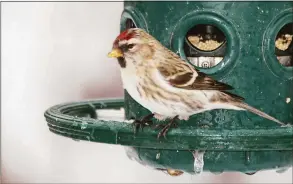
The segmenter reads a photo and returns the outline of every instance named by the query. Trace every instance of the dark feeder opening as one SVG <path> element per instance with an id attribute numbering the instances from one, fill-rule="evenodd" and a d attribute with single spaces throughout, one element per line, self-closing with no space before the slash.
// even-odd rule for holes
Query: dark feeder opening
<path id="1" fill-rule="evenodd" d="M 136 28 L 136 26 L 132 20 L 128 18 L 129 19 L 126 19 L 125 25 L 126 29 L 135 28 Z"/>
<path id="2" fill-rule="evenodd" d="M 197 67 L 202 68 L 210 68 L 217 65 L 221 62 L 225 55 L 226 49 L 226 38 L 223 32 L 215 26 L 206 24 L 198 24 L 189 30 L 186 35 L 184 45 L 184 51 L 188 60 Z"/>
<path id="3" fill-rule="evenodd" d="M 289 23 L 287 24 L 281 28 L 276 37 L 275 42 L 275 54 L 278 60 L 283 66 L 288 67 L 292 67 L 293 65 L 293 57 L 292 59 L 293 51 L 293 45 L 292 41 L 293 37 L 293 23 Z"/>

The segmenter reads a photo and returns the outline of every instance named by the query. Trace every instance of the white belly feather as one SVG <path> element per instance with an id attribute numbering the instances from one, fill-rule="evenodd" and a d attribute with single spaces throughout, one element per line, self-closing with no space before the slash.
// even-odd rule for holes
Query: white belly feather
<path id="1" fill-rule="evenodd" d="M 124 89 L 126 90 L 133 99 L 147 109 L 154 113 L 160 114 L 166 116 L 174 116 L 176 115 L 174 111 L 173 113 L 172 110 L 167 108 L 163 105 L 153 100 L 150 100 L 141 98 L 141 97 L 137 89 L 138 83 L 139 83 L 139 79 L 138 76 L 135 75 L 136 73 L 135 69 L 133 65 L 129 63 L 127 63 L 127 67 L 125 68 L 121 68 L 121 76 L 123 84 Z M 176 109 L 177 113 L 179 109 Z"/>
<path id="2" fill-rule="evenodd" d="M 152 113 L 156 113 L 164 115 L 170 114 L 170 110 L 166 109 L 166 107 L 161 104 L 157 103 L 157 102 L 141 98 L 141 97 L 137 89 L 137 85 L 138 81 L 135 75 L 129 75 L 129 73 L 125 72 L 122 71 L 121 74 L 124 88 L 134 100 L 144 107 L 151 111 Z"/>

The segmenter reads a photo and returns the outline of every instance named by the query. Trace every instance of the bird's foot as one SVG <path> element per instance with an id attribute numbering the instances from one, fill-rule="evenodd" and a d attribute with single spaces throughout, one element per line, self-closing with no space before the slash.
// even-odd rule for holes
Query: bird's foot
<path id="1" fill-rule="evenodd" d="M 136 133 L 139 129 L 143 130 L 144 127 L 152 125 L 154 123 L 151 120 L 152 117 L 153 119 L 154 114 L 150 114 L 148 115 L 147 115 L 141 118 L 140 120 L 136 119 L 133 123 L 134 128 L 135 128 L 134 132 Z"/>
<path id="2" fill-rule="evenodd" d="M 165 125 L 161 124 L 155 125 L 154 129 L 155 128 L 162 128 L 162 129 L 159 133 L 157 137 L 158 139 L 162 136 L 164 136 L 165 140 L 166 138 L 166 134 L 170 128 L 177 128 L 178 125 L 177 124 L 176 120 L 178 117 L 179 116 L 175 116 L 175 117 L 171 119 L 169 123 Z"/>

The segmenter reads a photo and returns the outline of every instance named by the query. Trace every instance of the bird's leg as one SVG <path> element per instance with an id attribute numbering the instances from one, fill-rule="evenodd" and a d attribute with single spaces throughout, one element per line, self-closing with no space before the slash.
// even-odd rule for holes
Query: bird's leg
<path id="1" fill-rule="evenodd" d="M 149 114 L 145 116 L 143 116 L 140 120 L 136 119 L 133 123 L 133 124 L 135 127 L 135 131 L 136 133 L 138 129 L 141 128 L 142 131 L 144 127 L 147 126 L 151 125 L 153 122 L 152 123 L 151 118 L 153 118 L 154 114 L 152 113 L 153 114 Z"/>
<path id="2" fill-rule="evenodd" d="M 166 138 L 166 134 L 171 127 L 174 128 L 176 128 L 177 127 L 176 120 L 178 117 L 178 115 L 176 116 L 170 120 L 168 124 L 164 125 L 163 126 L 162 130 L 160 131 L 157 137 L 158 139 L 162 136 L 164 136 L 164 138 Z M 155 128 L 157 128 L 163 125 L 160 125 Z"/>

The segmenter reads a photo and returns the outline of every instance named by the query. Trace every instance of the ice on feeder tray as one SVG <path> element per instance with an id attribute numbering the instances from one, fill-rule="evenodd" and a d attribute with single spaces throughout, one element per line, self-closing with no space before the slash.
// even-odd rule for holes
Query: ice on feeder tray
<path id="1" fill-rule="evenodd" d="M 192 152 L 194 159 L 194 173 L 197 174 L 201 174 L 203 170 L 204 164 L 204 155 L 205 151 L 202 151 L 196 150 Z"/>
<path id="2" fill-rule="evenodd" d="M 81 128 L 82 129 L 86 129 L 88 124 L 86 121 L 82 121 Z"/>
<path id="3" fill-rule="evenodd" d="M 102 109 L 96 110 L 96 113 L 99 119 L 105 121 L 115 121 L 122 122 L 131 123 L 135 120 L 126 120 L 125 117 L 124 112 L 124 108 L 119 108 L 121 109 Z"/>

